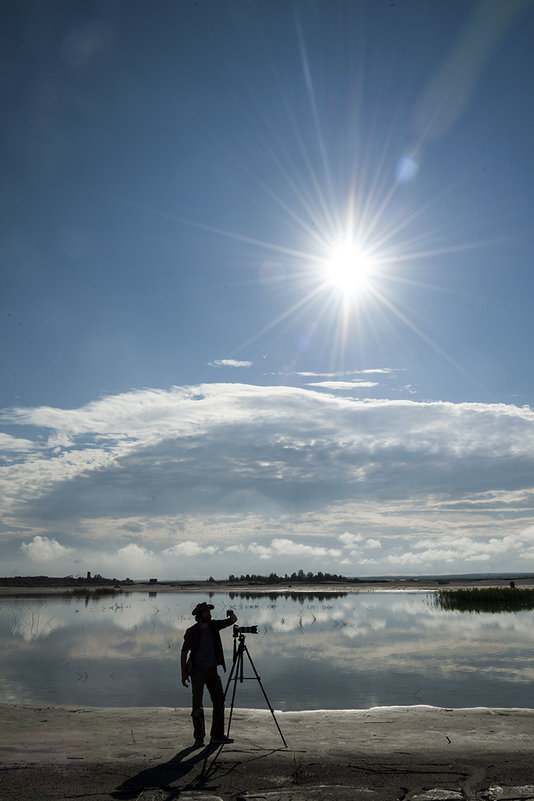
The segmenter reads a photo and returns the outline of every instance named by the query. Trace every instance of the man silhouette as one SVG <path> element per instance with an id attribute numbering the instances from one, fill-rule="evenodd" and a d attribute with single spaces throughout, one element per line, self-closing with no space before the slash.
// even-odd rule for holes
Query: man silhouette
<path id="1" fill-rule="evenodd" d="M 226 670 L 224 655 L 220 634 L 220 630 L 230 626 L 237 622 L 237 618 L 232 610 L 227 610 L 227 619 L 213 620 L 211 616 L 212 605 L 202 601 L 195 607 L 192 613 L 197 622 L 186 630 L 181 652 L 181 662 L 182 684 L 187 688 L 189 677 L 191 681 L 192 695 L 192 715 L 195 746 L 200 747 L 204 746 L 205 728 L 203 701 L 204 687 L 207 687 L 213 706 L 212 722 L 210 735 L 212 743 L 222 744 L 234 742 L 224 734 L 224 693 L 217 669 L 220 664 Z"/>

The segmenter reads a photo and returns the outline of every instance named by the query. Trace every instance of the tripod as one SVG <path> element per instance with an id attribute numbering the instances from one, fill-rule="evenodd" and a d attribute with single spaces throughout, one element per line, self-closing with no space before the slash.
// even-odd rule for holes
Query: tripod
<path id="1" fill-rule="evenodd" d="M 283 742 L 287 749 L 287 744 L 276 718 L 274 712 L 253 662 L 248 649 L 245 643 L 245 634 L 239 632 L 239 628 L 234 625 L 234 631 L 233 662 L 224 694 L 224 698 L 226 698 L 230 682 L 234 682 L 233 690 L 228 722 L 227 737 L 229 735 L 233 712 L 238 680 L 241 683 L 246 680 L 255 678 L 258 682 Z M 255 675 L 247 677 L 243 675 L 243 659 L 245 652 L 248 658 Z"/>

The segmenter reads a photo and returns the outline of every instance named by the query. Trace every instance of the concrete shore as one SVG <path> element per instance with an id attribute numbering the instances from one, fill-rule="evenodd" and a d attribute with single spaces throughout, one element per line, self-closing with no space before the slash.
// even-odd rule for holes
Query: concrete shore
<path id="1" fill-rule="evenodd" d="M 230 734 L 236 741 L 223 747 L 198 749 L 192 748 L 190 709 L 152 708 L 88 708 L 0 705 L 0 801 L 62 801 L 67 799 L 165 801 L 179 798 L 183 801 L 331 801 L 401 801 L 483 801 L 534 800 L 534 709 L 448 709 L 423 706 L 393 707 L 340 711 L 277 712 L 274 720 L 269 710 L 235 709 Z M 277 721 L 288 747 L 282 742 Z"/>

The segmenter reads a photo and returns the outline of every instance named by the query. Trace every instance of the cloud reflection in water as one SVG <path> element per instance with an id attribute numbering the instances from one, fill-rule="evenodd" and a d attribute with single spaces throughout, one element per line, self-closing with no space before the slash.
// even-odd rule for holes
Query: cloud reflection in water
<path id="1" fill-rule="evenodd" d="M 258 635 L 247 635 L 247 645 L 273 706 L 278 709 L 365 708 L 369 706 L 424 703 L 439 706 L 531 706 L 530 687 L 534 677 L 532 654 L 534 643 L 533 612 L 490 614 L 466 614 L 437 610 L 426 593 L 361 593 L 333 597 L 244 596 L 230 598 L 225 592 L 211 595 L 215 617 L 225 617 L 226 609 L 233 606 L 242 625 L 258 625 Z M 179 682 L 179 653 L 184 629 L 192 623 L 191 610 L 200 597 L 193 594 L 159 594 L 123 593 L 115 597 L 85 601 L 79 598 L 9 599 L 0 600 L 0 701 L 6 703 L 60 703 L 105 706 L 188 706 L 191 699 Z M 255 681 L 238 685 L 237 705 L 263 708 L 266 704 Z M 232 638 L 230 629 L 223 634 L 227 663 L 231 661 Z"/>

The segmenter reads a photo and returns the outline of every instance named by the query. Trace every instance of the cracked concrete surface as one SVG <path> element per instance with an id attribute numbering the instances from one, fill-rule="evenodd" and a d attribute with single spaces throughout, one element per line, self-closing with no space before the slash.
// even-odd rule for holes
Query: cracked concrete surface
<path id="1" fill-rule="evenodd" d="M 190 710 L 163 708 L 85 708 L 0 705 L 0 801 L 61 801 L 65 799 L 161 801 L 331 801 L 534 801 L 534 709 L 447 709 L 421 706 L 339 711 L 277 712 L 276 716 L 287 743 L 285 748 L 269 711 L 234 709 L 231 734 L 235 742 L 220 748 L 192 748 Z"/>

